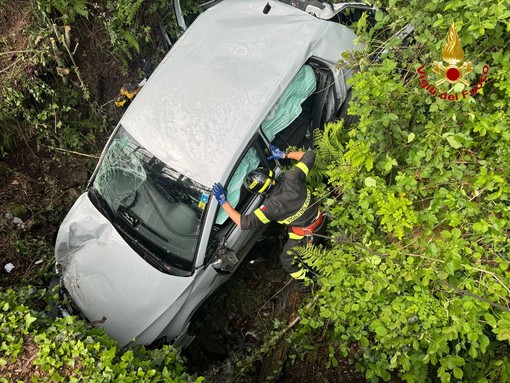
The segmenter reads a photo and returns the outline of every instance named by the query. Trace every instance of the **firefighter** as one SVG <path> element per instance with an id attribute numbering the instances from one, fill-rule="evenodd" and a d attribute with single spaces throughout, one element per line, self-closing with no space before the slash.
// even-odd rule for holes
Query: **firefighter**
<path id="1" fill-rule="evenodd" d="M 242 215 L 229 204 L 225 190 L 220 183 L 214 183 L 213 188 L 213 194 L 220 205 L 231 219 L 243 230 L 248 229 L 274 221 L 286 225 L 289 237 L 280 255 L 280 259 L 284 270 L 296 279 L 301 280 L 305 278 L 307 271 L 302 264 L 297 263 L 293 260 L 297 255 L 294 247 L 306 245 L 308 243 L 318 243 L 319 237 L 313 237 L 314 233 L 323 233 L 325 228 L 324 215 L 320 212 L 309 191 L 306 187 L 305 181 L 309 170 L 315 163 L 315 155 L 314 151 L 298 152 L 284 152 L 271 144 L 272 155 L 267 159 L 289 159 L 297 161 L 294 167 L 282 174 L 279 178 L 275 180 L 273 171 L 260 167 L 246 175 L 243 184 L 248 190 L 265 196 L 263 204 L 250 214 Z"/>

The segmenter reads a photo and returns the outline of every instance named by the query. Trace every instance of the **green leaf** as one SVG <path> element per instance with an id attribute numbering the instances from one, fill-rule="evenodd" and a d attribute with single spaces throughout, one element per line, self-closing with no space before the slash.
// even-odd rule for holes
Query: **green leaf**
<path id="1" fill-rule="evenodd" d="M 366 281 L 364 285 L 364 289 L 367 291 L 372 291 L 374 286 L 372 281 Z"/>
<path id="2" fill-rule="evenodd" d="M 446 240 L 450 239 L 452 237 L 452 233 L 451 235 L 450 231 L 444 230 L 442 231 L 441 232 L 441 237 Z"/>
<path id="3" fill-rule="evenodd" d="M 323 308 L 321 311 L 321 317 L 326 318 L 330 318 L 331 316 L 331 311 L 327 308 Z"/>
<path id="4" fill-rule="evenodd" d="M 472 227 L 474 231 L 482 233 L 486 233 L 488 231 L 489 227 L 488 223 L 484 220 L 483 219 L 473 224 Z"/>
<path id="5" fill-rule="evenodd" d="M 465 88 L 466 87 L 463 83 L 459 82 L 458 83 L 454 85 L 453 89 L 455 93 L 457 93 L 462 92 Z"/>
<path id="6" fill-rule="evenodd" d="M 407 138 L 407 143 L 411 143 L 415 138 L 415 134 L 414 133 L 410 133 Z"/>
<path id="7" fill-rule="evenodd" d="M 473 344 L 472 343 L 469 350 L 469 354 L 473 359 L 477 358 L 478 354 L 478 352 L 477 348 L 473 346 Z"/>
<path id="8" fill-rule="evenodd" d="M 461 266 L 462 262 L 462 258 L 461 255 L 457 254 L 453 254 L 451 259 L 445 264 L 445 270 L 451 275 L 453 275 L 457 269 L 458 270 Z"/>
<path id="9" fill-rule="evenodd" d="M 375 331 L 377 335 L 382 337 L 386 335 L 387 335 L 388 331 L 384 326 L 379 326 L 375 328 Z"/>
<path id="10" fill-rule="evenodd" d="M 377 183 L 377 182 L 374 178 L 370 177 L 368 177 L 364 179 L 365 186 L 372 188 L 372 187 L 376 187 Z"/>
<path id="11" fill-rule="evenodd" d="M 503 341 L 510 341 L 510 328 L 503 328 L 505 329 L 501 329 L 497 335 L 497 339 Z"/>
<path id="12" fill-rule="evenodd" d="M 497 323 L 495 318 L 492 314 L 488 313 L 485 313 L 484 316 L 485 319 L 490 326 L 495 327 Z"/>
<path id="13" fill-rule="evenodd" d="M 373 157 L 369 157 L 365 162 L 365 167 L 367 171 L 371 171 L 373 168 L 373 159 L 374 161 Z"/>
<path id="14" fill-rule="evenodd" d="M 453 369 L 453 373 L 454 377 L 458 379 L 462 379 L 463 375 L 463 370 L 457 367 Z"/>
<path id="15" fill-rule="evenodd" d="M 455 148 L 453 149 L 458 149 L 464 146 L 463 145 L 460 141 L 459 142 L 455 135 L 447 135 L 446 138 L 451 147 Z"/>
<path id="16" fill-rule="evenodd" d="M 36 321 L 37 318 L 32 316 L 30 313 L 28 313 L 24 316 L 25 322 L 25 326 L 27 330 L 33 322 Z"/>

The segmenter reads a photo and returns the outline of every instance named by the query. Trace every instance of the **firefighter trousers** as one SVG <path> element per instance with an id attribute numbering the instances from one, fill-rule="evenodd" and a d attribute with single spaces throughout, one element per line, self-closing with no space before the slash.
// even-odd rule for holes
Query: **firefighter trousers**
<path id="1" fill-rule="evenodd" d="M 304 237 L 300 239 L 289 238 L 285 244 L 280 255 L 280 259 L 283 269 L 295 279 L 303 279 L 306 275 L 310 276 L 314 273 L 312 269 L 305 264 L 300 258 L 296 248 L 305 246 L 310 242 L 308 237 Z M 314 246 L 322 243 L 324 238 L 322 237 L 325 233 L 326 226 L 326 222 L 324 221 L 320 228 L 315 232 L 322 236 L 313 236 L 311 242 Z"/>

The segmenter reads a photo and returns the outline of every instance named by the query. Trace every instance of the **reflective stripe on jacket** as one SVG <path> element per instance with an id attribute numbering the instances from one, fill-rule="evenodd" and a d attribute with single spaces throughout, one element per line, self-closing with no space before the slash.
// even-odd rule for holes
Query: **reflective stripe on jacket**
<path id="1" fill-rule="evenodd" d="M 264 204 L 257 209 L 253 213 L 246 215 L 241 215 L 241 229 L 249 229 L 258 225 L 266 224 L 273 220 L 283 224 L 302 227 L 308 226 L 317 218 L 318 208 L 314 202 L 310 192 L 306 187 L 305 181 L 309 170 L 313 165 L 315 161 L 315 153 L 312 151 L 307 151 L 295 166 L 280 176 L 275 185 L 266 197 Z"/>

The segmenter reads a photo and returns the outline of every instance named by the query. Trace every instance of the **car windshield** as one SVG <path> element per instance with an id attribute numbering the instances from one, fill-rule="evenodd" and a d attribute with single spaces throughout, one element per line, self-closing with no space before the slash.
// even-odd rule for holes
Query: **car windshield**
<path id="1" fill-rule="evenodd" d="M 150 263 L 163 271 L 178 275 L 192 271 L 195 253 L 199 239 L 201 224 L 210 192 L 206 188 L 167 166 L 136 142 L 121 126 L 110 143 L 89 191 L 91 199 L 135 250 Z"/>

